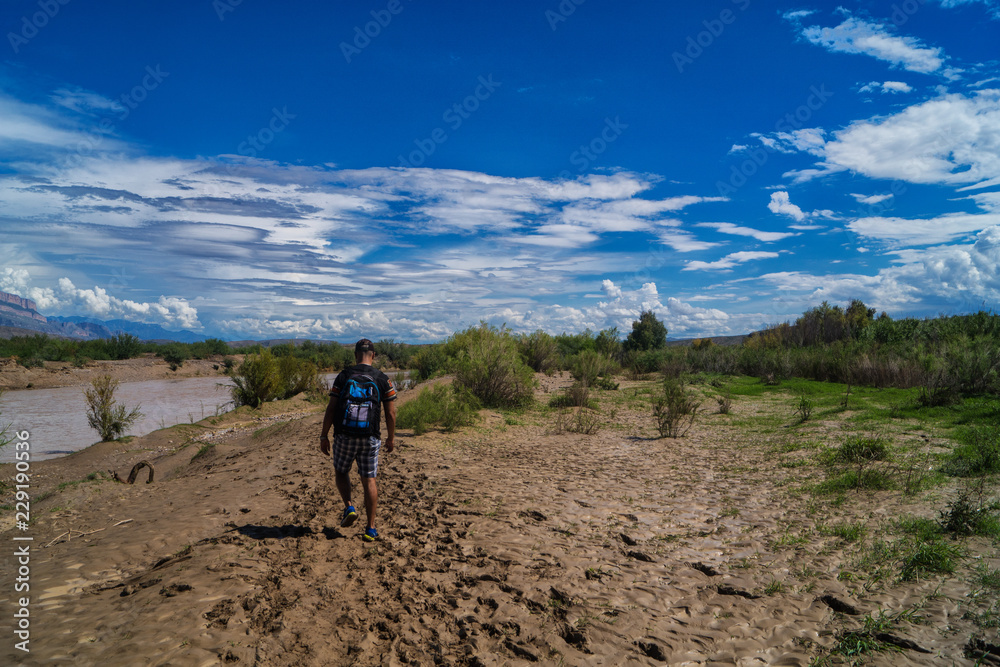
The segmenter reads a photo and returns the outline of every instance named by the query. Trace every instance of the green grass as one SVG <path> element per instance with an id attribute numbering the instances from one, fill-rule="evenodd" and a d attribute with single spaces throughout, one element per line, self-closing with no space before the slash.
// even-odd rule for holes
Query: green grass
<path id="1" fill-rule="evenodd" d="M 856 542 L 863 538 L 866 532 L 866 527 L 862 522 L 848 523 L 836 524 L 828 526 L 822 525 L 818 527 L 818 532 L 822 535 L 838 537 L 845 542 Z"/>
<path id="2" fill-rule="evenodd" d="M 942 526 L 937 521 L 922 517 L 905 517 L 897 520 L 897 526 L 900 531 L 915 538 L 919 541 L 933 541 L 941 538 L 943 534 Z"/>
<path id="3" fill-rule="evenodd" d="M 955 572 L 957 562 L 964 558 L 964 552 L 961 547 L 949 541 L 936 540 L 928 542 L 919 541 L 909 544 L 910 548 L 903 558 L 901 564 L 900 580 L 909 581 L 917 579 L 922 575 L 929 574 L 951 574 Z"/>
<path id="4" fill-rule="evenodd" d="M 815 491 L 820 494 L 840 494 L 849 491 L 873 491 L 888 490 L 894 488 L 895 484 L 891 476 L 887 472 L 869 468 L 858 470 L 849 470 L 838 473 L 814 486 Z"/>

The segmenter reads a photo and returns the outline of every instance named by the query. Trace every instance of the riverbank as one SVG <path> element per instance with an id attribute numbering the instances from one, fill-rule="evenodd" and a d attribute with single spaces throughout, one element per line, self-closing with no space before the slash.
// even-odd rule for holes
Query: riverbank
<path id="1" fill-rule="evenodd" d="M 201 360 L 187 360 L 175 370 L 171 370 L 169 364 L 162 359 L 150 353 L 138 358 L 109 361 L 92 361 L 80 368 L 69 362 L 45 361 L 43 367 L 25 368 L 11 358 L 0 359 L 0 389 L 15 390 L 85 386 L 98 376 L 109 375 L 120 382 L 135 382 L 164 379 L 175 379 L 196 377 L 225 376 L 222 356 Z M 236 365 L 242 360 L 242 355 L 232 355 Z"/>
<path id="2" fill-rule="evenodd" d="M 322 407 L 299 398 L 162 430 L 126 443 L 106 443 L 32 468 L 32 526 L 16 535 L 31 536 L 31 658 L 85 665 L 237 664 L 284 665 L 764 664 L 807 665 L 871 619 L 884 618 L 877 642 L 886 652 L 868 654 L 868 665 L 973 665 L 964 648 L 980 629 L 967 614 L 979 611 L 973 578 L 977 568 L 998 571 L 997 545 L 980 537 L 962 542 L 970 555 L 951 576 L 928 573 L 903 581 L 888 560 L 881 575 L 869 568 L 876 543 L 897 543 L 899 516 L 933 518 L 956 492 L 952 482 L 910 496 L 893 490 L 817 496 L 807 488 L 828 475 L 812 455 L 855 429 L 852 412 L 828 414 L 792 428 L 787 394 L 734 395 L 729 415 L 706 410 L 683 439 L 658 439 L 649 414 L 649 382 L 624 382 L 618 391 L 599 392 L 601 427 L 590 435 L 573 431 L 568 415 L 542 407 L 522 414 L 483 411 L 480 425 L 457 433 L 399 434 L 396 451 L 383 457 L 379 476 L 381 541 L 371 546 L 360 540 L 362 524 L 342 530 L 330 462 L 317 452 Z M 944 451 L 947 441 L 904 422 L 892 434 L 902 446 Z M 128 486 L 110 480 L 107 469 L 125 476 L 140 459 L 155 464 L 156 481 Z M 10 555 L 0 557 L 0 598 L 9 605 L 17 563 Z M 540 402 L 571 384 L 568 376 L 541 377 Z M 10 629 L 3 629 L 0 662 L 18 662 Z M 848 539 L 838 526 L 859 526 L 860 537 Z"/>

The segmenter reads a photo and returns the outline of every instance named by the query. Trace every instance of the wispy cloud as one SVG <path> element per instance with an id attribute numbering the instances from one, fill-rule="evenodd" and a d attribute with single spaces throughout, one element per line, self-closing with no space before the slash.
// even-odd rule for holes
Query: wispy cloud
<path id="1" fill-rule="evenodd" d="M 683 271 L 704 270 L 726 270 L 731 269 L 739 264 L 750 261 L 772 258 L 777 258 L 779 254 L 775 252 L 757 251 L 741 251 L 729 254 L 722 258 L 713 262 L 697 261 L 690 261 L 684 266 Z"/>
<path id="2" fill-rule="evenodd" d="M 804 28 L 801 33 L 808 41 L 834 52 L 868 55 L 910 71 L 925 73 L 933 73 L 942 69 L 945 61 L 942 49 L 924 45 L 921 40 L 913 37 L 893 35 L 888 26 L 849 16 L 840 24 L 831 28 L 813 26 Z"/>

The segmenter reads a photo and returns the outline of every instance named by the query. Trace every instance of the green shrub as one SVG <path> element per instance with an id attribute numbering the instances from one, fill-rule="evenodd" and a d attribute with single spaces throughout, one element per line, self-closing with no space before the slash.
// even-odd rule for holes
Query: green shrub
<path id="1" fill-rule="evenodd" d="M 44 367 L 44 360 L 37 356 L 30 356 L 28 357 L 19 357 L 17 361 L 22 366 L 25 368 L 39 368 Z"/>
<path id="2" fill-rule="evenodd" d="M 448 356 L 444 346 L 439 344 L 435 344 L 422 349 L 410 358 L 409 366 L 414 372 L 414 382 L 420 382 L 429 379 L 441 372 L 445 371 L 448 361 Z"/>
<path id="3" fill-rule="evenodd" d="M 558 347 L 554 338 L 543 330 L 538 330 L 531 334 L 522 335 L 517 338 L 517 345 L 518 351 L 523 361 L 536 372 L 540 372 L 550 375 L 560 366 L 560 357 Z"/>
<path id="4" fill-rule="evenodd" d="M 234 385 L 231 389 L 231 393 L 235 407 L 247 405 L 257 409 L 262 403 L 275 399 L 281 387 L 281 380 L 278 364 L 271 352 L 265 349 L 258 354 L 248 354 L 232 377 Z"/>
<path id="5" fill-rule="evenodd" d="M 535 382 L 532 370 L 523 361 L 517 351 L 516 344 L 509 332 L 483 323 L 480 327 L 475 327 L 454 335 L 446 347 L 455 350 L 452 363 L 458 385 L 467 389 L 487 408 L 511 408 L 524 407 L 532 402 Z"/>
<path id="6" fill-rule="evenodd" d="M 189 358 L 189 349 L 180 343 L 174 342 L 165 345 L 160 349 L 159 354 L 172 368 L 181 366 L 183 362 Z"/>
<path id="7" fill-rule="evenodd" d="M 290 398 L 302 392 L 314 391 L 319 383 L 318 371 L 313 363 L 291 356 L 284 356 L 277 359 L 279 379 L 279 385 L 275 394 L 280 398 Z"/>
<path id="8" fill-rule="evenodd" d="M 982 489 L 976 490 L 967 488 L 961 490 L 956 499 L 950 502 L 945 510 L 940 511 L 940 525 L 943 530 L 955 536 L 970 536 L 974 535 L 1000 537 L 1000 517 L 998 517 L 998 503 L 985 503 Z"/>
<path id="9" fill-rule="evenodd" d="M 430 426 L 437 425 L 447 431 L 474 424 L 478 416 L 477 412 L 479 408 L 478 401 L 467 391 L 453 385 L 445 385 L 441 384 L 424 390 L 415 398 L 402 405 L 398 410 L 396 424 L 398 428 L 413 429 L 416 436 L 426 432 Z"/>
<path id="10" fill-rule="evenodd" d="M 113 440 L 123 435 L 128 428 L 142 416 L 139 405 L 130 410 L 115 400 L 115 393 L 119 385 L 118 381 L 107 375 L 103 375 L 92 380 L 90 387 L 84 390 L 86 402 L 88 407 L 87 416 L 89 425 L 97 431 L 104 442 Z"/>
<path id="11" fill-rule="evenodd" d="M 609 358 L 594 350 L 584 350 L 570 359 L 571 375 L 578 381 L 588 386 L 594 386 L 599 377 L 612 374 L 615 369 L 615 365 Z"/>
<path id="12" fill-rule="evenodd" d="M 115 360 L 121 360 L 133 358 L 139 356 L 142 351 L 142 345 L 140 339 L 136 336 L 128 333 L 120 332 L 108 339 L 106 348 L 109 356 Z"/>
<path id="13" fill-rule="evenodd" d="M 700 403 L 692 393 L 685 391 L 682 385 L 677 381 L 669 379 L 664 382 L 664 390 L 663 394 L 654 398 L 653 405 L 653 414 L 657 429 L 661 437 L 668 437 L 675 438 L 683 436 L 693 424 Z"/>
<path id="14" fill-rule="evenodd" d="M 581 382 L 575 382 L 562 394 L 557 394 L 550 399 L 549 406 L 557 408 L 566 407 L 593 407 L 594 403 L 590 398 L 590 391 L 588 386 Z"/>

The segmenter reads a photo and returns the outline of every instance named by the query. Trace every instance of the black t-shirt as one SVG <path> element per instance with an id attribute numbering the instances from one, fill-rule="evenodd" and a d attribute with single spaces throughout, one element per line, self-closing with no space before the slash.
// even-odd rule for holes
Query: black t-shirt
<path id="1" fill-rule="evenodd" d="M 367 364 L 357 364 L 342 371 L 335 379 L 330 391 L 330 397 L 337 398 L 351 375 L 366 375 L 372 379 L 378 388 L 382 402 L 377 406 L 373 421 L 374 426 L 373 435 L 380 438 L 381 403 L 387 403 L 396 399 L 396 391 L 390 378 L 384 373 Z M 335 420 L 333 433 L 338 434 L 340 424 Z"/>

